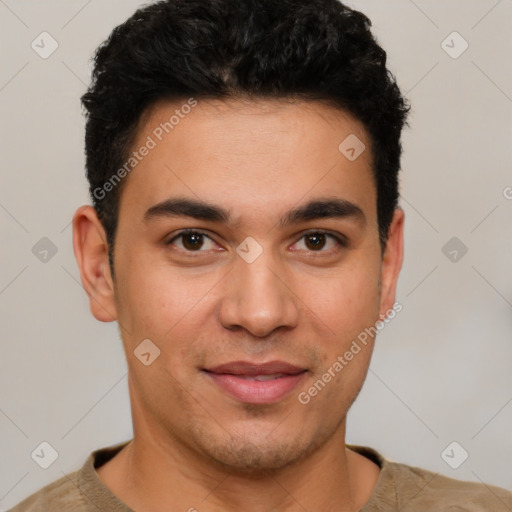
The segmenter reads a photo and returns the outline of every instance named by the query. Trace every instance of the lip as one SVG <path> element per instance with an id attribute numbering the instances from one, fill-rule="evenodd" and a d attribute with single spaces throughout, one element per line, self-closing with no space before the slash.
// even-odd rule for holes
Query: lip
<path id="1" fill-rule="evenodd" d="M 283 361 L 272 361 L 260 364 L 244 361 L 235 361 L 202 370 L 218 386 L 234 398 L 241 402 L 255 404 L 269 404 L 277 402 L 290 393 L 299 383 L 303 378 L 307 370 Z M 260 378 L 265 380 L 256 380 Z"/>

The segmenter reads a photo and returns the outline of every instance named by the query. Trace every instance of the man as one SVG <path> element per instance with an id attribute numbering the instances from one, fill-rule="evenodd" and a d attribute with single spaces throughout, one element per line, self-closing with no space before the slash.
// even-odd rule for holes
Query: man
<path id="1" fill-rule="evenodd" d="M 402 259 L 403 212 L 397 204 L 401 147 L 400 136 L 409 109 L 386 65 L 386 55 L 371 35 L 369 19 L 334 0 L 189 0 L 169 0 L 144 7 L 118 28 L 97 52 L 92 86 L 82 99 L 87 110 L 86 163 L 93 205 L 80 208 L 73 219 L 75 253 L 92 312 L 99 321 L 118 321 L 127 359 L 134 432 L 133 440 L 93 452 L 81 470 L 57 481 L 17 505 L 12 511 L 267 511 L 512 510 L 512 493 L 495 487 L 456 480 L 387 460 L 373 449 L 345 444 L 346 416 L 365 380 L 377 331 L 400 308 L 394 293 Z"/>

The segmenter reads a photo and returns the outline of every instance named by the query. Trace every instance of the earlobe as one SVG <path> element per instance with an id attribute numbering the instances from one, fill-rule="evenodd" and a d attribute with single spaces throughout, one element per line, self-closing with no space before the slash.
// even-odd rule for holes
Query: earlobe
<path id="1" fill-rule="evenodd" d="M 392 310 L 395 303 L 397 282 L 403 260 L 403 240 L 404 218 L 404 212 L 400 207 L 395 210 L 388 234 L 388 238 L 382 261 L 381 280 L 381 287 L 380 316 L 382 320 L 390 310 Z"/>
<path id="2" fill-rule="evenodd" d="M 114 287 L 109 265 L 107 240 L 104 228 L 93 206 L 82 206 L 76 212 L 73 218 L 73 247 L 75 256 L 80 272 L 82 284 L 89 298 L 91 312 L 96 319 L 105 322 L 115 321 L 117 317 L 115 305 Z"/>

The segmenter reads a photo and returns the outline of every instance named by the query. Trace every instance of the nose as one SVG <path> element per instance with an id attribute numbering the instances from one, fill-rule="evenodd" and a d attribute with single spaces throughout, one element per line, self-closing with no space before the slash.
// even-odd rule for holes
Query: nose
<path id="1" fill-rule="evenodd" d="M 300 301 L 293 291 L 293 286 L 279 262 L 272 258 L 270 251 L 264 251 L 254 262 L 248 263 L 239 257 L 235 262 L 233 270 L 229 273 L 220 310 L 220 321 L 225 328 L 231 330 L 244 329 L 256 337 L 266 337 L 278 328 L 295 328 L 298 322 Z"/>

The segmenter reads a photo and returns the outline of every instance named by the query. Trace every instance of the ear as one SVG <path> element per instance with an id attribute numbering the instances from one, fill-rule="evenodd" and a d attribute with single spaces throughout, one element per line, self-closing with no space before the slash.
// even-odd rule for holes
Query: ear
<path id="1" fill-rule="evenodd" d="M 389 310 L 392 310 L 395 302 L 397 281 L 403 260 L 403 240 L 404 218 L 404 211 L 400 208 L 395 209 L 393 218 L 389 228 L 387 241 L 383 257 L 381 271 L 381 295 L 379 317 L 383 320 Z"/>
<path id="2" fill-rule="evenodd" d="M 89 297 L 91 314 L 100 321 L 107 322 L 116 320 L 117 316 L 115 305 L 114 285 L 110 270 L 108 255 L 108 245 L 105 231 L 101 222 L 98 217 L 95 209 L 91 206 L 82 206 L 76 212 L 73 218 L 73 248 L 80 272 L 82 285 Z"/>

